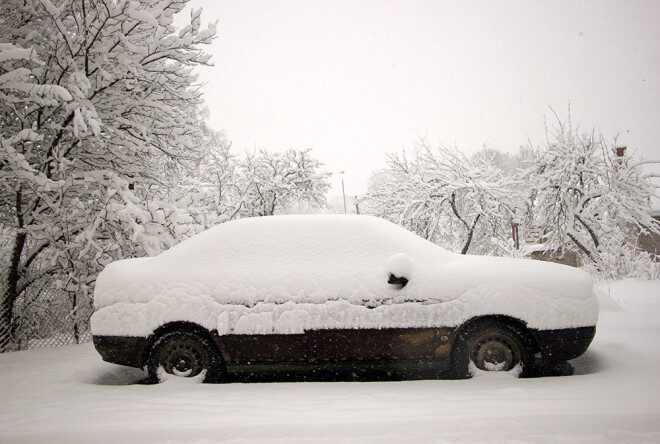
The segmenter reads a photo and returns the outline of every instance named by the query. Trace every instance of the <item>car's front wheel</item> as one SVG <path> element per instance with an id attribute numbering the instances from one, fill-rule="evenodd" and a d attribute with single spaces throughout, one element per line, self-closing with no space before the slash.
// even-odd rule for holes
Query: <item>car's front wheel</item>
<path id="1" fill-rule="evenodd" d="M 204 381 L 212 382 L 218 379 L 221 373 L 222 363 L 216 346 L 209 339 L 195 333 L 186 331 L 173 331 L 164 334 L 154 342 L 149 358 L 148 367 L 150 379 L 158 382 L 160 369 L 167 374 L 190 378 L 197 377 L 204 371 Z"/>
<path id="2" fill-rule="evenodd" d="M 455 375 L 460 378 L 466 378 L 471 376 L 470 366 L 471 362 L 478 370 L 487 371 L 510 371 L 518 366 L 522 367 L 520 376 L 531 376 L 533 365 L 533 355 L 530 349 L 530 342 L 524 333 L 518 328 L 506 323 L 493 320 L 488 320 L 470 325 L 459 333 L 454 344 L 452 356 L 452 364 Z"/>

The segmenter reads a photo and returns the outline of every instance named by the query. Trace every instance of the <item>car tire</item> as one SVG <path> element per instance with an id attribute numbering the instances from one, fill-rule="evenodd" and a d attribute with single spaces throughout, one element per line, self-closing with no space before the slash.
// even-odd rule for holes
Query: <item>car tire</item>
<path id="1" fill-rule="evenodd" d="M 148 366 L 149 378 L 155 382 L 159 381 L 159 369 L 162 368 L 164 373 L 181 377 L 195 378 L 205 371 L 204 382 L 220 382 L 224 376 L 224 364 L 215 344 L 209 339 L 193 332 L 185 331 L 171 331 L 160 336 L 155 342 L 149 355 Z"/>
<path id="2" fill-rule="evenodd" d="M 460 331 L 454 343 L 452 351 L 452 366 L 453 376 L 459 379 L 464 379 L 472 376 L 471 363 L 480 371 L 510 371 L 520 364 L 521 370 L 520 377 L 527 377 L 533 374 L 533 363 L 534 357 L 531 351 L 532 345 L 526 334 L 518 327 L 508 323 L 495 320 L 488 320 L 471 324 Z"/>

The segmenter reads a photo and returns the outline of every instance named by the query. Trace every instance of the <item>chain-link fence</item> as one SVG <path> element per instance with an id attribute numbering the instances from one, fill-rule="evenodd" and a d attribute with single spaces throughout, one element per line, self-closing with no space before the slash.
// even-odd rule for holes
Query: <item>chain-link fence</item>
<path id="1" fill-rule="evenodd" d="M 44 280 L 32 284 L 14 302 L 10 324 L 4 322 L 0 326 L 0 341 L 3 345 L 0 349 L 5 351 L 22 350 L 34 348 L 53 347 L 82 343 L 91 340 L 89 319 L 93 311 L 92 302 L 89 297 L 57 289 L 52 281 Z M 3 303 L 8 296 L 6 289 L 2 289 L 1 295 Z M 0 310 L 6 310 L 6 304 L 2 303 Z M 2 315 L 2 319 L 10 318 Z"/>

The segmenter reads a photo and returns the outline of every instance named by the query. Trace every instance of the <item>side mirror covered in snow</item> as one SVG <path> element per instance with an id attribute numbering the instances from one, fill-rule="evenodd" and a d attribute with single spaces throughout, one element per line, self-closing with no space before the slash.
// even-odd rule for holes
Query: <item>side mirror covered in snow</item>
<path id="1" fill-rule="evenodd" d="M 399 290 L 405 287 L 409 281 L 412 271 L 413 266 L 412 261 L 409 256 L 403 253 L 399 253 L 390 257 L 387 262 L 387 270 L 389 273 L 388 284 L 397 285 Z"/>
<path id="2" fill-rule="evenodd" d="M 400 290 L 401 289 L 406 286 L 408 282 L 407 278 L 402 276 L 400 277 L 393 275 L 395 274 L 390 274 L 388 280 L 388 284 L 394 285 L 398 285 Z"/>

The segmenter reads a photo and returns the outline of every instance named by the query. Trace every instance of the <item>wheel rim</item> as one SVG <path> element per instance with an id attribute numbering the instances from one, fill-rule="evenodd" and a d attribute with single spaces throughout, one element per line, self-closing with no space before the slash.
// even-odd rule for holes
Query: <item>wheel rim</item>
<path id="1" fill-rule="evenodd" d="M 173 340 L 164 346 L 159 356 L 159 366 L 162 366 L 167 373 L 179 376 L 189 377 L 193 377 L 199 374 L 202 370 L 208 366 L 206 356 L 199 344 L 186 340 Z"/>
<path id="2" fill-rule="evenodd" d="M 477 368 L 488 371 L 508 371 L 521 361 L 520 346 L 509 336 L 499 332 L 489 332 L 476 338 L 472 343 L 470 350 L 470 358 Z"/>

